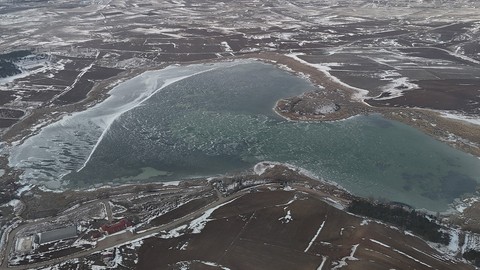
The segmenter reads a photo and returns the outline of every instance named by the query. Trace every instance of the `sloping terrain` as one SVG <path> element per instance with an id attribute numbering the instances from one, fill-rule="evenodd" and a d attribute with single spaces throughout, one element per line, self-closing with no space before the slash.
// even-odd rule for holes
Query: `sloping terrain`
<path id="1" fill-rule="evenodd" d="M 419 238 L 393 227 L 352 215 L 331 205 L 320 198 L 303 192 L 278 190 L 272 191 L 265 189 L 258 192 L 246 194 L 230 203 L 219 208 L 212 213 L 206 226 L 200 233 L 183 235 L 165 239 L 156 237 L 145 239 L 139 251 L 139 258 L 137 269 L 179 269 L 183 266 L 189 266 L 193 269 L 359 269 L 397 269 L 401 265 L 401 269 L 474 269 L 471 266 L 449 259 L 432 248 Z"/>

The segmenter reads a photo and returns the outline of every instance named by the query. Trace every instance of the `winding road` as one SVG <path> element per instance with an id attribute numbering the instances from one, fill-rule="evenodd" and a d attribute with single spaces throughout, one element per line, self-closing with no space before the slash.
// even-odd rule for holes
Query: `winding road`
<path id="1" fill-rule="evenodd" d="M 165 230 L 171 230 L 189 221 L 202 215 L 205 211 L 237 198 L 245 194 L 245 191 L 239 192 L 226 197 L 223 197 L 220 192 L 216 191 L 218 199 L 214 202 L 169 223 L 143 231 L 139 233 L 133 233 L 128 230 L 118 234 L 111 235 L 97 242 L 96 247 L 66 256 L 42 262 L 18 266 L 8 266 L 7 260 L 3 260 L 1 265 L 0 270 L 16 270 L 36 268 L 59 263 L 73 259 L 87 256 L 100 251 L 122 245 L 151 236 Z M 33 225 L 46 221 L 44 220 L 40 220 L 23 225 L 18 227 L 11 232 L 8 237 L 6 249 L 4 251 L 4 255 L 10 253 L 14 245 L 15 236 L 17 232 L 27 226 Z M 106 205 L 108 217 L 111 218 L 111 213 L 108 201 L 99 200 L 90 203 L 96 203 L 101 202 Z"/>

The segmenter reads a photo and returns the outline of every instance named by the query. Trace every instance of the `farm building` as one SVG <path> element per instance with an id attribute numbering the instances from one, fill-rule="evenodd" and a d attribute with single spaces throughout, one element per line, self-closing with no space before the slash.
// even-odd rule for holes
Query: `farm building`
<path id="1" fill-rule="evenodd" d="M 128 219 L 122 219 L 116 223 L 108 225 L 105 225 L 101 226 L 100 231 L 105 233 L 108 234 L 106 235 L 111 234 L 124 230 L 129 227 L 133 225 Z"/>
<path id="2" fill-rule="evenodd" d="M 53 230 L 40 233 L 38 233 L 36 238 L 37 242 L 41 245 L 47 243 L 58 241 L 71 238 L 77 237 L 77 230 L 76 226 L 72 225 L 73 226 L 70 226 Z"/>

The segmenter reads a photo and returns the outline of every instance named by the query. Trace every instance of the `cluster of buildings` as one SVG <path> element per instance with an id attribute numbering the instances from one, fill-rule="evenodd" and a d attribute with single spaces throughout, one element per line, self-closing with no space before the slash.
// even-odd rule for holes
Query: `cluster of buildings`
<path id="1" fill-rule="evenodd" d="M 60 241 L 78 238 L 81 232 L 79 232 L 76 225 L 72 225 L 52 230 L 38 233 L 32 235 L 17 237 L 15 245 L 15 252 L 19 254 L 25 254 L 30 253 L 38 248 L 39 246 Z M 127 219 L 122 219 L 115 223 L 102 225 L 99 229 L 92 234 L 92 240 L 95 240 L 105 235 L 110 235 L 124 230 L 132 226 L 134 224 Z"/>

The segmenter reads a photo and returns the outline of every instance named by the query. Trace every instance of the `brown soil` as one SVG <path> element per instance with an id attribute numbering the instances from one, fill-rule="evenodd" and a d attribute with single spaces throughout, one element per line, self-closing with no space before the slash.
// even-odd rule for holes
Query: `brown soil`
<path id="1" fill-rule="evenodd" d="M 26 95 L 22 97 L 22 101 L 42 102 L 48 101 L 52 99 L 57 95 L 61 93 L 60 91 L 53 91 L 45 90 L 41 90 L 39 91 L 29 91 Z"/>
<path id="2" fill-rule="evenodd" d="M 203 207 L 216 200 L 217 196 L 213 195 L 211 196 L 193 200 L 183 205 L 152 220 L 150 223 L 153 226 L 159 226 L 168 223 L 174 220 L 182 217 Z"/>
<path id="3" fill-rule="evenodd" d="M 13 91 L 0 91 L 0 105 L 4 105 L 14 100 L 15 100 L 15 95 L 14 97 L 15 92 Z"/>
<path id="4" fill-rule="evenodd" d="M 69 104 L 78 102 L 84 99 L 88 93 L 92 88 L 94 84 L 94 82 L 86 79 L 85 78 L 81 78 L 72 89 L 67 92 L 59 97 L 60 98 L 55 99 L 54 104 L 59 105 Z"/>
<path id="5" fill-rule="evenodd" d="M 401 265 L 403 269 L 425 269 L 427 264 L 435 269 L 473 269 L 472 266 L 445 258 L 418 238 L 407 235 L 400 230 L 373 222 L 361 226 L 363 219 L 349 214 L 326 203 L 314 195 L 306 194 L 302 192 L 277 190 L 250 193 L 214 211 L 212 219 L 199 234 L 186 234 L 177 238 L 166 239 L 154 238 L 145 239 L 139 251 L 139 261 L 136 269 L 178 269 L 179 263 L 190 263 L 196 265 L 202 262 L 212 262 L 231 269 L 316 269 L 325 260 L 324 269 L 331 269 L 343 260 L 347 263 L 344 269 L 393 269 Z M 281 219 L 288 211 L 292 214 L 292 220 L 287 223 Z M 348 259 L 354 245 L 358 245 L 353 257 Z M 309 245 L 321 226 L 323 226 L 317 238 Z M 293 203 L 285 204 L 295 197 Z"/>
<path id="6" fill-rule="evenodd" d="M 441 110 L 452 110 L 461 112 L 472 115 L 480 115 L 480 79 L 445 79 L 443 80 L 425 80 L 412 82 L 419 86 L 419 89 L 406 91 L 403 96 L 386 100 L 367 100 L 366 102 L 372 106 L 383 107 L 399 106 L 400 107 L 413 107 L 434 109 Z"/>
<path id="7" fill-rule="evenodd" d="M 11 126 L 12 126 L 20 120 L 17 119 L 0 119 L 0 128 L 7 128 Z"/>

